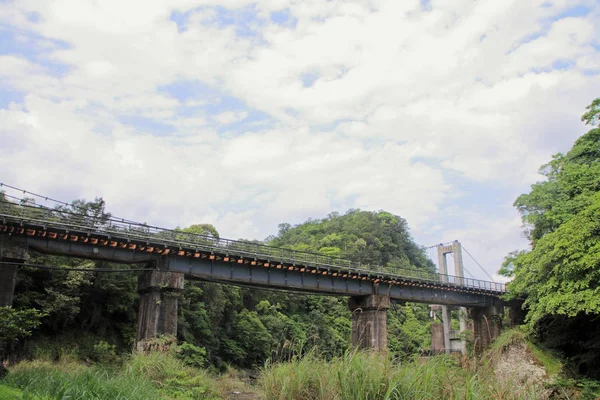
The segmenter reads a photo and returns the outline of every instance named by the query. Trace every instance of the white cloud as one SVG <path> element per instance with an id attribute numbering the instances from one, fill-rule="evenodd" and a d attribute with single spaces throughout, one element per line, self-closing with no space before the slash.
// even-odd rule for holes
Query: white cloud
<path id="1" fill-rule="evenodd" d="M 80 0 L 51 2 L 27 1 L 0 4 L 0 21 L 11 28 L 23 50 L 0 57 L 0 87 L 24 93 L 0 112 L 0 171 L 4 180 L 42 192 L 89 197 L 102 194 L 116 214 L 170 226 L 203 222 L 214 223 L 224 236 L 255 238 L 274 233 L 278 222 L 297 222 L 353 207 L 388 210 L 406 217 L 418 240 L 435 242 L 458 238 L 478 250 L 493 273 L 506 252 L 524 246 L 515 212 L 510 206 L 516 195 L 537 179 L 537 167 L 557 151 L 564 151 L 584 130 L 578 121 L 585 105 L 598 95 L 600 84 L 597 43 L 600 39 L 598 4 L 582 1 L 594 10 L 585 17 L 554 18 L 575 5 L 570 1 L 556 1 L 549 5 L 541 1 L 431 1 L 431 10 L 423 9 L 419 1 L 290 2 L 206 1 L 97 2 Z M 207 88 L 194 90 L 190 99 L 167 93 L 162 88 L 178 82 L 202 82 Z M 295 24 L 280 25 L 270 21 L 270 12 L 287 10 Z M 222 134 L 210 126 L 214 122 L 237 126 Z M 176 11 L 188 19 L 179 27 L 169 17 Z M 268 123 L 258 124 L 253 118 L 253 110 L 268 116 Z M 472 202 L 492 203 L 487 210 L 470 210 Z M 490 185 L 505 189 L 499 197 L 485 192 Z M 252 11 L 263 21 L 252 21 Z M 221 13 L 232 13 L 227 21 Z"/>
<path id="2" fill-rule="evenodd" d="M 217 115 L 214 117 L 217 122 L 225 125 L 230 124 L 241 121 L 242 120 L 246 118 L 248 114 L 247 112 L 239 112 L 229 111 Z"/>

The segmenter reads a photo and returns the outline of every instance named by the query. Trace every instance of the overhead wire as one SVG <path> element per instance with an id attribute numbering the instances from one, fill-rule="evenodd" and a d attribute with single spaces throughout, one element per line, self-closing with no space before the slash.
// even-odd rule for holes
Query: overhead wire
<path id="1" fill-rule="evenodd" d="M 46 265 L 14 262 L 0 261 L 0 265 L 4 265 L 21 266 L 39 269 L 50 270 L 78 271 L 85 272 L 99 272 L 104 273 L 129 272 L 152 271 L 156 269 L 152 268 L 134 268 L 124 269 L 102 268 L 88 268 L 66 267 L 62 267 Z"/>
<path id="2" fill-rule="evenodd" d="M 79 206 L 59 200 L 46 196 L 42 195 L 20 188 L 1 182 L 0 183 L 0 189 L 4 187 L 36 197 L 44 200 L 53 202 L 62 206 L 70 207 L 74 209 L 78 209 L 86 211 L 88 210 L 85 207 Z M 127 223 L 138 223 L 138 222 L 115 216 L 111 214 L 111 218 Z M 5 196 L 21 201 L 25 201 L 25 199 L 16 197 L 4 193 Z M 38 206 L 43 207 L 42 205 L 35 204 Z M 48 209 L 53 210 L 49 206 Z"/>

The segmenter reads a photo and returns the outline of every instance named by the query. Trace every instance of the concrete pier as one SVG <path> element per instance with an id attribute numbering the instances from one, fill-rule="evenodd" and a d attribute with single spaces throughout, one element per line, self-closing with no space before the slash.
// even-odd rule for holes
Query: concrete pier
<path id="1" fill-rule="evenodd" d="M 140 294 L 140 300 L 138 314 L 138 325 L 137 342 L 136 347 L 138 351 L 145 351 L 150 350 L 148 342 L 162 335 L 169 335 L 175 337 L 177 333 L 177 319 L 178 299 L 184 287 L 184 273 L 159 270 L 144 272 L 139 278 L 138 283 L 138 291 Z"/>
<path id="2" fill-rule="evenodd" d="M 445 352 L 444 329 L 442 323 L 431 323 L 431 349 L 433 354 L 437 354 Z"/>
<path id="3" fill-rule="evenodd" d="M 478 308 L 471 308 L 468 310 L 473 321 L 473 331 L 474 349 L 476 353 L 481 351 L 500 335 L 501 331 L 501 321 L 502 307 L 490 306 L 492 307 Z"/>
<path id="4" fill-rule="evenodd" d="M 526 312 L 522 309 L 523 304 L 522 301 L 512 301 L 508 306 L 509 308 L 509 322 L 511 327 L 518 326 L 524 324 L 526 316 Z"/>
<path id="5" fill-rule="evenodd" d="M 22 241 L 18 239 L 11 239 L 4 237 L 0 237 L 0 261 L 7 262 L 16 264 L 0 264 L 0 306 L 12 306 L 16 281 L 17 271 L 20 264 L 24 263 L 27 257 L 27 245 Z"/>
<path id="6" fill-rule="evenodd" d="M 382 295 L 368 295 L 364 296 L 355 296 L 350 298 L 349 303 L 349 307 L 352 312 L 352 345 L 358 348 L 384 352 L 387 351 L 387 311 L 390 306 L 390 297 Z"/>
<path id="7" fill-rule="evenodd" d="M 7 306 L 12 306 L 16 281 L 18 266 L 26 261 L 28 250 L 27 246 L 23 240 L 13 238 L 9 238 L 2 236 L 0 239 L 0 261 L 6 262 L 15 264 L 0 264 L 0 307 Z M 7 347 L 7 343 L 0 341 L 0 376 L 4 375 L 6 371 L 3 365 Z"/>

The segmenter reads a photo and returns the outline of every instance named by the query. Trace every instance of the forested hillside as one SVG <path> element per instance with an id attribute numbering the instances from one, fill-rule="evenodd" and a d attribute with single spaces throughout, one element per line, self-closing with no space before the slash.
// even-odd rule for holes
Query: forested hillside
<path id="1" fill-rule="evenodd" d="M 524 297 L 527 311 L 527 327 L 546 345 L 561 351 L 576 365 L 580 372 L 600 377 L 600 349 L 598 338 L 600 334 L 600 130 L 598 126 L 600 113 L 600 99 L 596 99 L 588 108 L 581 120 L 593 128 L 576 141 L 568 153 L 555 155 L 552 161 L 541 167 L 540 172 L 546 180 L 532 185 L 530 193 L 521 195 L 514 204 L 521 213 L 531 245 L 531 251 L 512 252 L 506 259 L 502 272 L 514 278 L 509 287 L 511 297 Z"/>
<path id="2" fill-rule="evenodd" d="M 351 325 L 347 299 L 343 298 L 261 290 L 188 280 L 180 302 L 178 328 L 179 341 L 186 344 L 181 348 L 199 365 L 212 365 L 220 369 L 228 365 L 249 368 L 262 365 L 269 358 L 278 360 L 313 350 L 327 358 L 340 355 L 349 347 Z M 33 255 L 29 263 L 50 266 L 58 269 L 23 268 L 19 271 L 14 309 L 37 309 L 43 313 L 42 323 L 29 338 L 13 348 L 13 355 L 49 355 L 57 358 L 63 352 L 72 350 L 79 358 L 93 360 L 103 357 L 114 345 L 116 350 L 130 351 L 136 335 L 137 285 L 137 272 L 94 272 L 98 269 L 121 270 L 128 267 L 104 262 L 40 255 Z M 296 226 L 281 223 L 278 234 L 267 239 L 267 244 L 339 256 L 372 265 L 434 269 L 433 263 L 425 257 L 425 253 L 412 239 L 405 220 L 389 213 L 352 210 L 343 215 L 333 213 L 321 220 L 311 220 Z M 389 312 L 389 344 L 392 354 L 402 357 L 417 352 L 419 347 L 428 345 L 429 337 L 428 307 L 424 305 L 394 305 Z M 218 237 L 219 233 L 212 225 L 195 224 L 183 230 Z M 98 199 L 88 203 L 79 201 L 76 205 L 101 214 L 105 213 L 103 200 Z M 83 270 L 68 270 L 75 267 Z"/>

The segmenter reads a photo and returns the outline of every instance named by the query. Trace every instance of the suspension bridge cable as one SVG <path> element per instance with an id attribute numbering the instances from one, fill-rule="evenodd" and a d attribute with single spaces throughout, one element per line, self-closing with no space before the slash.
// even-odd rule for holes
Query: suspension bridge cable
<path id="1" fill-rule="evenodd" d="M 466 272 L 471 278 L 476 279 L 473 274 L 471 274 L 469 270 L 463 265 L 463 272 Z M 454 255 L 453 253 L 448 253 L 453 257 L 454 259 Z"/>
<path id="2" fill-rule="evenodd" d="M 489 279 L 493 282 L 495 282 L 494 278 L 491 276 L 490 275 L 483 267 L 471 254 L 465 247 L 463 244 L 462 248 L 470 257 L 479 267 Z"/>

